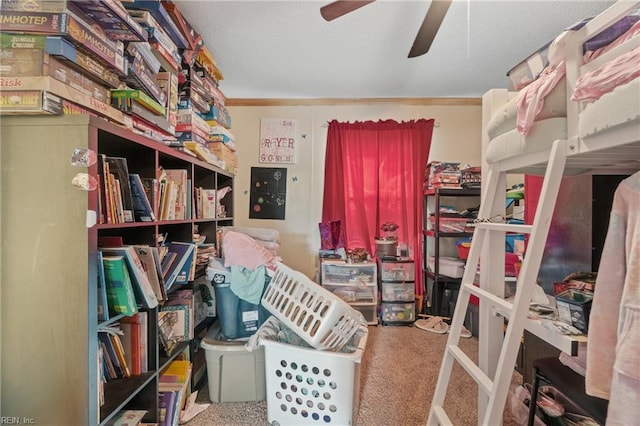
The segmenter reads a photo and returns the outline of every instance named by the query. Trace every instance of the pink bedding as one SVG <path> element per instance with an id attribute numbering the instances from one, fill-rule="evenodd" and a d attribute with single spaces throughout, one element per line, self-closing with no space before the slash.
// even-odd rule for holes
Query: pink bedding
<path id="1" fill-rule="evenodd" d="M 598 99 L 603 95 L 612 91 L 617 87 L 625 84 L 640 76 L 640 46 L 624 54 L 596 69 L 584 75 L 578 79 L 574 92 L 571 99 L 574 101 L 593 101 Z"/>
<path id="2" fill-rule="evenodd" d="M 565 31 L 553 41 L 549 49 L 549 65 L 542 73 L 539 78 L 521 90 L 518 95 L 517 104 L 517 118 L 516 122 L 517 130 L 523 135 L 527 136 L 530 132 L 534 122 L 544 105 L 545 98 L 562 79 L 566 73 L 566 66 L 565 43 L 569 32 Z M 624 84 L 640 76 L 640 49 L 637 48 L 586 74 L 578 80 L 572 100 L 594 100 L 611 91 L 617 86 Z M 640 20 L 627 31 L 610 44 L 592 52 L 586 52 L 584 59 L 585 63 L 591 61 L 635 36 L 640 36 Z"/>

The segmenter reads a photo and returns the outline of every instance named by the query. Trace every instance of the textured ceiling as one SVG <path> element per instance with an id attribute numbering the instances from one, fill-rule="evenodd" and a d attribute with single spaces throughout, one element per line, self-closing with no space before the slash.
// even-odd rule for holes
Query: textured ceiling
<path id="1" fill-rule="evenodd" d="M 454 0 L 430 50 L 426 55 L 411 59 L 406 56 L 431 1 L 379 0 L 331 22 L 323 21 L 318 9 L 331 1 L 257 1 L 175 0 L 182 13 L 202 35 L 206 44 L 213 53 L 224 76 L 220 86 L 227 98 L 364 98 L 479 97 L 490 88 L 509 87 L 506 72 L 531 53 L 550 41 L 564 28 L 586 17 L 596 15 L 614 2 L 597 0 L 515 1 Z"/>

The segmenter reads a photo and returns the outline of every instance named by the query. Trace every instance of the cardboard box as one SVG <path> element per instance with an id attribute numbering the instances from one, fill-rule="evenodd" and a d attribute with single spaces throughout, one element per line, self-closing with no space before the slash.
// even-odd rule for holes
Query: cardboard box
<path id="1" fill-rule="evenodd" d="M 51 56 L 42 49 L 18 49 L 10 48 L 3 50 L 0 59 L 0 76 L 4 77 L 19 76 L 23 77 L 34 76 L 48 76 L 60 81 L 104 103 L 109 103 L 110 93 L 107 88 L 96 83 L 85 75 L 61 61 Z"/>
<path id="2" fill-rule="evenodd" d="M 2 7 L 3 12 L 12 11 L 38 12 L 59 13 L 65 12 L 67 9 L 67 0 L 31 0 L 27 1 L 23 0 L 2 0 L 1 9 Z"/>
<path id="3" fill-rule="evenodd" d="M 0 78 L 0 90 L 21 91 L 45 91 L 53 94 L 79 105 L 92 111 L 103 117 L 108 118 L 119 124 L 125 125 L 125 127 L 131 128 L 131 120 L 121 112 L 102 102 L 86 94 L 51 77 L 39 76 L 33 76 L 31 77 L 8 77 Z"/>
<path id="4" fill-rule="evenodd" d="M 167 96 L 157 83 L 154 75 L 151 74 L 146 68 L 143 60 L 141 56 L 137 54 L 129 65 L 129 71 L 125 80 L 135 89 L 142 89 L 154 99 L 162 106 L 163 110 L 159 115 L 165 115 L 167 111 L 163 109 L 167 104 Z"/>
<path id="5" fill-rule="evenodd" d="M 46 37 L 46 52 L 63 60 L 72 66 L 74 66 L 80 71 L 86 73 L 89 78 L 92 78 L 99 83 L 111 88 L 117 88 L 120 84 L 120 78 L 110 68 L 97 61 L 92 57 L 84 53 L 77 50 L 73 44 L 61 37 Z"/>
<path id="6" fill-rule="evenodd" d="M 174 129 L 173 133 L 175 133 L 175 127 L 178 123 L 177 112 L 178 114 L 178 104 L 179 98 L 177 73 L 168 71 L 166 72 L 162 72 L 155 74 L 155 78 L 158 85 L 165 93 L 167 97 L 167 111 L 166 118 L 169 123 Z"/>
<path id="7" fill-rule="evenodd" d="M 60 98 L 52 93 L 40 90 L 4 90 L 0 92 L 0 115 L 9 114 L 44 114 L 63 115 L 63 109 Z"/>
<path id="8" fill-rule="evenodd" d="M 15 32 L 31 34 L 58 35 L 68 34 L 69 15 L 65 13 L 36 12 L 16 11 L 10 11 L 4 10 L 4 1 L 1 7 L 3 7 L 2 14 L 0 14 L 0 32 Z"/>
<path id="9" fill-rule="evenodd" d="M 159 116 L 165 116 L 166 112 L 165 107 L 161 105 L 153 99 L 147 95 L 144 91 L 136 89 L 119 89 L 111 91 L 112 105 L 122 111 L 129 111 L 132 102 L 136 102 L 143 106 L 153 113 Z"/>
<path id="10" fill-rule="evenodd" d="M 73 2 L 73 6 L 79 9 L 98 24 L 102 28 L 109 38 L 113 40 L 130 41 L 147 41 L 147 33 L 128 13 L 121 5 L 120 1 L 116 0 L 101 0 L 99 1 L 77 1 Z"/>
<path id="11" fill-rule="evenodd" d="M 76 46 L 80 47 L 86 52 L 124 76 L 126 75 L 126 69 L 124 55 L 124 44 L 120 41 L 114 41 L 109 39 L 103 34 L 96 33 L 95 28 L 90 22 L 83 20 L 74 14 L 68 13 L 68 28 L 65 37 L 72 39 Z"/>

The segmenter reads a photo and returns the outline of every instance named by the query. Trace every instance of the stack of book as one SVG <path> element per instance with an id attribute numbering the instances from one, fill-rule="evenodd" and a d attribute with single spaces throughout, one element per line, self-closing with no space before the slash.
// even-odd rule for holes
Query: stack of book
<path id="1" fill-rule="evenodd" d="M 454 162 L 433 161 L 428 164 L 425 170 L 426 176 L 424 182 L 424 188 L 427 189 L 445 188 L 454 189 L 461 189 L 462 175 L 460 169 L 460 163 Z"/>
<path id="2" fill-rule="evenodd" d="M 169 364 L 166 369 L 161 372 L 159 379 L 159 424 L 169 426 L 177 426 L 180 422 L 181 411 L 185 408 L 187 399 L 190 396 L 192 364 L 188 359 L 176 359 Z"/>
<path id="3" fill-rule="evenodd" d="M 213 116 L 228 128 L 230 121 L 219 84 L 223 77 L 211 53 L 196 30 L 187 21 L 173 1 L 63 0 L 40 2 L 3 2 L 0 26 L 0 47 L 3 52 L 0 65 L 0 114 L 85 114 L 98 116 L 165 144 L 183 146 L 177 142 L 176 131 L 180 140 L 199 143 L 206 151 L 208 132 L 195 133 L 190 130 L 178 129 L 178 107 L 189 109 L 200 117 Z M 216 155 L 200 150 L 200 159 L 218 165 Z"/>
<path id="4" fill-rule="evenodd" d="M 123 157 L 116 157 L 99 154 L 97 158 L 98 202 L 98 218 L 100 223 L 150 222 L 157 219 L 157 209 L 154 204 L 157 197 L 154 190 L 154 185 L 155 178 L 142 177 L 138 174 L 129 172 L 127 159 Z"/>

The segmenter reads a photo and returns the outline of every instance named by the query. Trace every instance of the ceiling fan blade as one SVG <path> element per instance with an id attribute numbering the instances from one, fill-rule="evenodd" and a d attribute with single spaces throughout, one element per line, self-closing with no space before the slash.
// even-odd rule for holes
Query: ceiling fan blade
<path id="1" fill-rule="evenodd" d="M 428 52 L 442 22 L 451 4 L 451 0 L 432 0 L 431 4 L 417 34 L 408 56 L 410 58 L 416 57 L 424 54 Z"/>
<path id="2" fill-rule="evenodd" d="M 325 20 L 330 21 L 340 17 L 366 5 L 371 3 L 376 0 L 357 1 L 349 0 L 338 0 L 321 7 L 320 12 L 322 16 Z"/>

